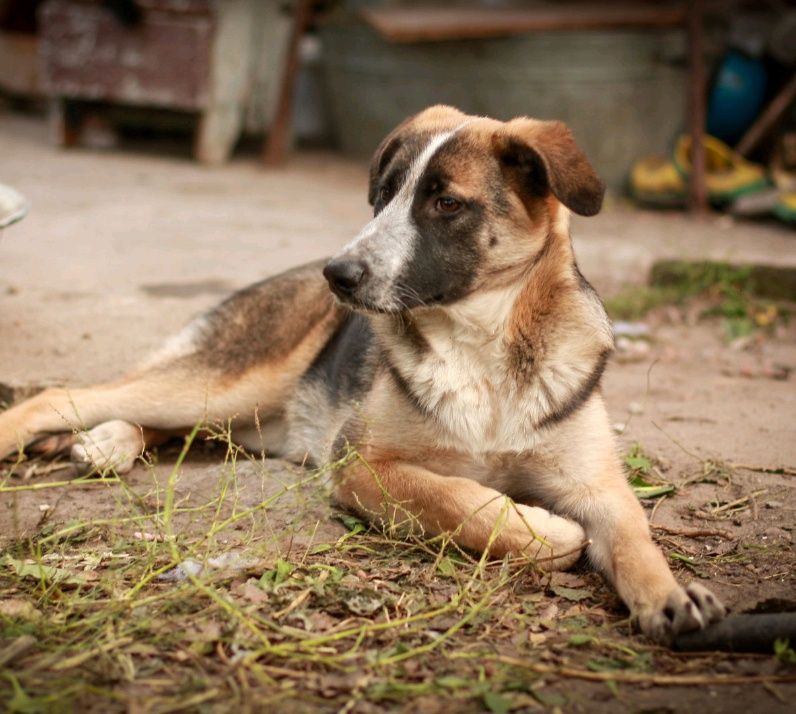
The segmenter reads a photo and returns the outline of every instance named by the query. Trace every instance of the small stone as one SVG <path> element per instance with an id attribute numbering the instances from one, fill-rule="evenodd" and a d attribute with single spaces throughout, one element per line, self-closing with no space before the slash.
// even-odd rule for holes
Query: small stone
<path id="1" fill-rule="evenodd" d="M 639 415 L 644 412 L 644 408 L 642 404 L 634 401 L 628 405 L 628 409 L 629 413 L 635 415 Z"/>
<path id="2" fill-rule="evenodd" d="M 783 529 L 775 527 L 771 527 L 765 530 L 763 537 L 770 540 L 785 542 L 792 542 L 792 535 Z"/>
<path id="3" fill-rule="evenodd" d="M 543 644 L 547 640 L 547 635 L 543 633 L 537 633 L 531 632 L 528 639 L 532 647 L 537 647 Z"/>
<path id="4" fill-rule="evenodd" d="M 615 336 L 620 337 L 636 338 L 649 336 L 650 332 L 650 328 L 646 323 L 640 322 L 614 321 L 613 326 Z"/>
<path id="5" fill-rule="evenodd" d="M 769 501 L 766 501 L 765 504 L 764 504 L 766 508 L 775 509 L 782 508 L 784 502 L 773 500 Z"/>

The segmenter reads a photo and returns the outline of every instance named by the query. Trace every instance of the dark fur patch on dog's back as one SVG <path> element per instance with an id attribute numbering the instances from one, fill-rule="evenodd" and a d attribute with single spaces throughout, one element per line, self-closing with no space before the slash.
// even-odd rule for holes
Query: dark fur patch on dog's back
<path id="1" fill-rule="evenodd" d="M 325 261 L 319 261 L 264 280 L 234 294 L 205 316 L 195 356 L 205 366 L 222 371 L 227 375 L 236 376 L 265 361 L 277 361 L 289 355 L 308 334 L 312 327 L 336 310 L 342 312 L 342 308 L 336 306 L 321 271 Z"/>

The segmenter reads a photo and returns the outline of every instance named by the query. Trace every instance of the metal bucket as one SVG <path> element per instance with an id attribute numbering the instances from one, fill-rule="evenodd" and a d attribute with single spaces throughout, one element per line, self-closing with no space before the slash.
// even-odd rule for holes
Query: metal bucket
<path id="1" fill-rule="evenodd" d="M 336 137 L 343 151 L 356 155 L 368 155 L 388 131 L 413 112 L 439 102 L 455 105 L 464 111 L 506 119 L 523 115 L 565 121 L 610 187 L 623 187 L 631 161 L 647 153 L 667 150 L 683 121 L 686 74 L 683 66 L 674 61 L 682 56 L 682 32 L 655 30 L 575 31 L 535 33 L 500 39 L 394 44 L 382 39 L 366 25 L 349 18 L 337 18 L 322 28 L 324 74 Z"/>

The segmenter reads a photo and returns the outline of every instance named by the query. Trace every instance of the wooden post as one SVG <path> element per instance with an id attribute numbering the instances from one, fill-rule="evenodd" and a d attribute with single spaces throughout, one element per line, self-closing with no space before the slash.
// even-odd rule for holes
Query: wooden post
<path id="1" fill-rule="evenodd" d="M 295 0 L 295 6 L 293 24 L 287 50 L 287 55 L 281 81 L 273 123 L 269 130 L 268 137 L 263 155 L 263 161 L 266 166 L 280 166 L 286 162 L 295 93 L 295 88 L 300 62 L 300 41 L 310 20 L 312 0 Z"/>
<path id="2" fill-rule="evenodd" d="M 256 0 L 225 0 L 216 4 L 216 26 L 211 59 L 207 104 L 203 111 L 196 131 L 194 154 L 198 161 L 209 165 L 220 165 L 228 160 L 240 135 L 243 119 L 251 57 L 251 26 Z"/>
<path id="3" fill-rule="evenodd" d="M 705 154 L 703 141 L 706 119 L 705 74 L 703 51 L 703 0 L 689 0 L 687 17 L 688 36 L 689 68 L 689 96 L 688 107 L 689 131 L 691 138 L 691 160 L 692 168 L 689 189 L 689 206 L 693 214 L 704 214 L 707 209 L 707 195 L 705 183 Z"/>

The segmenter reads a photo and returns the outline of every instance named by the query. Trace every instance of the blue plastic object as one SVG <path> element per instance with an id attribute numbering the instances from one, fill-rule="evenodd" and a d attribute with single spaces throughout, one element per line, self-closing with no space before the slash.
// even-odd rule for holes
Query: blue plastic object
<path id="1" fill-rule="evenodd" d="M 720 65 L 708 103 L 707 132 L 731 145 L 736 144 L 758 115 L 764 100 L 767 76 L 762 60 L 749 57 L 735 50 L 729 50 Z"/>

